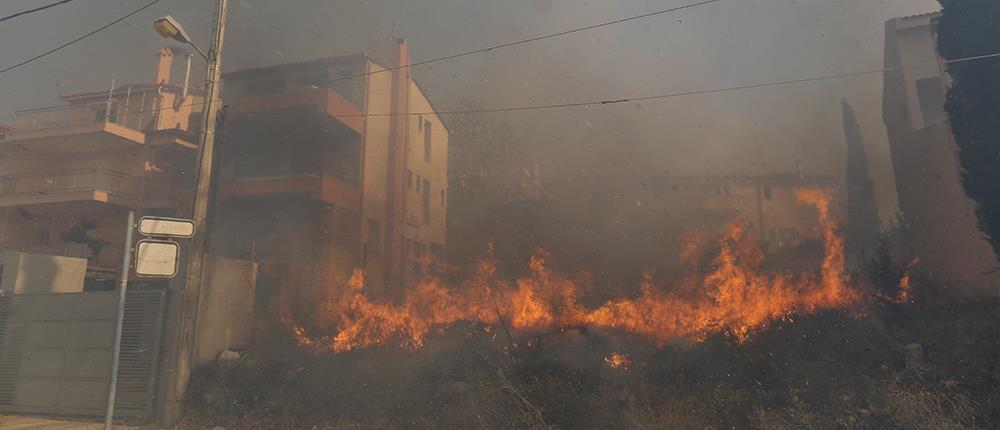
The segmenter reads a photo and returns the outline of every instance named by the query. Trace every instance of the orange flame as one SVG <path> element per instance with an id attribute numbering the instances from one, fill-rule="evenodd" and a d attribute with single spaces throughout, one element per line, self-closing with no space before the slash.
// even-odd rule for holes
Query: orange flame
<path id="1" fill-rule="evenodd" d="M 911 301 L 912 287 L 911 271 L 919 264 L 919 259 L 914 258 L 907 266 L 904 273 L 899 282 L 898 293 L 896 300 L 897 303 L 907 303 Z"/>
<path id="2" fill-rule="evenodd" d="M 608 366 L 615 369 L 619 369 L 628 370 L 631 364 L 630 358 L 626 355 L 621 353 L 615 352 L 604 358 L 604 360 Z"/>
<path id="3" fill-rule="evenodd" d="M 844 267 L 843 241 L 829 212 L 829 197 L 823 190 L 809 188 L 796 190 L 798 201 L 817 207 L 825 248 L 825 255 L 819 270 L 797 274 L 765 274 L 760 271 L 763 254 L 737 221 L 725 236 L 713 271 L 697 280 L 702 294 L 683 296 L 657 289 L 649 275 L 645 276 L 639 297 L 609 301 L 595 309 L 588 309 L 579 302 L 579 289 L 574 281 L 545 267 L 548 253 L 541 251 L 530 259 L 528 275 L 516 281 L 513 286 L 498 277 L 491 258 L 480 261 L 473 276 L 457 285 L 445 286 L 439 279 L 425 279 L 408 292 L 402 305 L 371 303 L 363 293 L 364 278 L 361 270 L 356 271 L 348 283 L 348 293 L 327 306 L 323 326 L 336 334 L 326 337 L 309 337 L 301 326 L 294 326 L 291 333 L 302 347 L 338 352 L 389 344 L 410 348 L 421 348 L 428 334 L 460 321 L 509 326 L 515 330 L 543 329 L 576 326 L 587 326 L 617 329 L 643 336 L 662 346 L 674 340 L 700 341 L 717 333 L 729 334 L 741 342 L 774 322 L 819 310 L 850 306 L 861 300 L 861 294 L 849 286 Z"/>

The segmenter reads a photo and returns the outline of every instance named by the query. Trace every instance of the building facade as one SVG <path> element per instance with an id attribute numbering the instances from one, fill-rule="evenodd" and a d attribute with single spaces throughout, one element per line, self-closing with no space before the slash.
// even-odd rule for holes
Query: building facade
<path id="1" fill-rule="evenodd" d="M 815 207 L 799 202 L 795 191 L 799 189 L 816 188 L 829 192 L 832 217 L 841 224 L 844 220 L 843 189 L 839 178 L 828 176 L 794 173 L 788 174 L 716 176 L 706 177 L 667 177 L 646 179 L 646 184 L 654 184 L 666 194 L 660 204 L 666 210 L 684 218 L 698 218 L 708 233 L 720 233 L 728 229 L 732 221 L 739 220 L 765 250 L 773 251 L 800 244 L 805 241 L 822 239 L 822 227 Z"/>
<path id="2" fill-rule="evenodd" d="M 958 160 L 955 153 L 957 149 L 944 107 L 949 79 L 936 49 L 936 30 L 939 13 L 891 19 L 886 23 L 885 50 L 885 66 L 888 70 L 884 75 L 883 120 L 887 128 L 900 208 L 906 224 L 906 237 L 911 255 L 920 260 L 919 270 L 946 286 L 968 291 L 996 286 L 998 280 L 984 274 L 997 266 L 997 261 L 976 223 L 973 203 L 965 194 L 960 185 Z"/>
<path id="3" fill-rule="evenodd" d="M 176 68 L 173 50 L 165 48 L 156 53 L 153 79 L 150 83 L 115 85 L 104 91 L 59 95 L 66 105 L 16 112 L 0 143 L 0 251 L 16 251 L 87 259 L 86 287 L 93 290 L 112 289 L 120 270 L 127 211 L 136 210 L 138 215 L 183 215 L 189 209 L 197 147 L 192 128 L 198 125 L 191 120 L 200 109 L 204 91 L 171 80 L 171 71 Z"/>
<path id="4" fill-rule="evenodd" d="M 417 280 L 425 256 L 444 256 L 447 201 L 448 131 L 419 86 L 410 77 L 409 69 L 394 67 L 410 62 L 405 41 L 396 42 L 394 59 L 388 68 L 363 54 L 335 57 L 235 71 L 224 75 L 224 102 L 229 105 L 221 154 L 222 165 L 217 200 L 219 207 L 213 235 L 219 254 L 252 259 L 261 263 L 258 290 L 263 294 L 277 294 L 289 309 L 298 313 L 314 312 L 317 305 L 342 293 L 354 268 L 365 268 L 367 294 L 381 298 L 401 298 L 404 287 Z"/>

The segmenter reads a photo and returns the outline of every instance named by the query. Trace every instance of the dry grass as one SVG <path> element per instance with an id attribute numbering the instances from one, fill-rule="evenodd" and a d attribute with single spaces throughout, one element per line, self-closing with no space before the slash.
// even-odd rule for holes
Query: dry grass
<path id="1" fill-rule="evenodd" d="M 963 394 L 928 390 L 927 387 L 907 385 L 894 380 L 888 388 L 888 409 L 893 420 L 903 428 L 923 430 L 943 430 L 981 428 L 988 428 L 989 424 L 980 405 Z"/>

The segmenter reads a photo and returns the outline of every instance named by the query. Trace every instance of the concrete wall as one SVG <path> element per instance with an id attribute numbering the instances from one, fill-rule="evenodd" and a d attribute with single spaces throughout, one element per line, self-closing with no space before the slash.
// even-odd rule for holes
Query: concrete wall
<path id="1" fill-rule="evenodd" d="M 383 291 L 386 257 L 384 246 L 387 232 L 386 217 L 386 203 L 390 117 L 386 116 L 371 116 L 366 118 L 364 136 L 362 182 L 362 240 L 365 250 L 363 258 L 368 283 L 374 294 L 381 295 Z M 367 76 L 367 98 L 365 106 L 366 113 L 386 113 L 391 111 L 391 93 L 392 73 L 376 73 Z M 384 70 L 384 68 L 369 61 L 368 66 L 370 72 Z"/>
<path id="2" fill-rule="evenodd" d="M 244 350 L 250 346 L 253 338 L 253 315 L 257 267 L 253 262 L 215 256 L 208 290 L 200 307 L 201 311 L 198 326 L 198 344 L 196 365 L 200 366 L 212 362 L 222 350 Z"/>
<path id="3" fill-rule="evenodd" d="M 0 265 L 3 269 L 2 276 L 0 280 L 0 290 L 8 294 L 72 293 L 78 293 L 83 291 L 84 281 L 87 265 L 86 259 L 22 253 L 18 252 L 0 252 Z"/>

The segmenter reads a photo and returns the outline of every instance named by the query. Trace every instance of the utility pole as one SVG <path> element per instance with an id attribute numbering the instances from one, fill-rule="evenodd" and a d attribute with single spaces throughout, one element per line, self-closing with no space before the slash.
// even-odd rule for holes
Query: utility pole
<path id="1" fill-rule="evenodd" d="M 206 56 L 208 63 L 203 123 L 200 138 L 200 152 L 192 218 L 195 228 L 195 233 L 189 252 L 185 283 L 180 293 L 174 300 L 179 306 L 176 323 L 176 336 L 173 340 L 173 381 L 163 381 L 169 385 L 164 401 L 163 421 L 171 425 L 179 419 L 180 403 L 186 390 L 197 352 L 197 327 L 200 305 L 205 294 L 203 286 L 205 267 L 211 260 L 209 253 L 209 234 L 206 222 L 211 199 L 216 121 L 220 107 L 221 55 L 224 43 L 227 9 L 227 0 L 218 0 L 213 43 Z"/>

